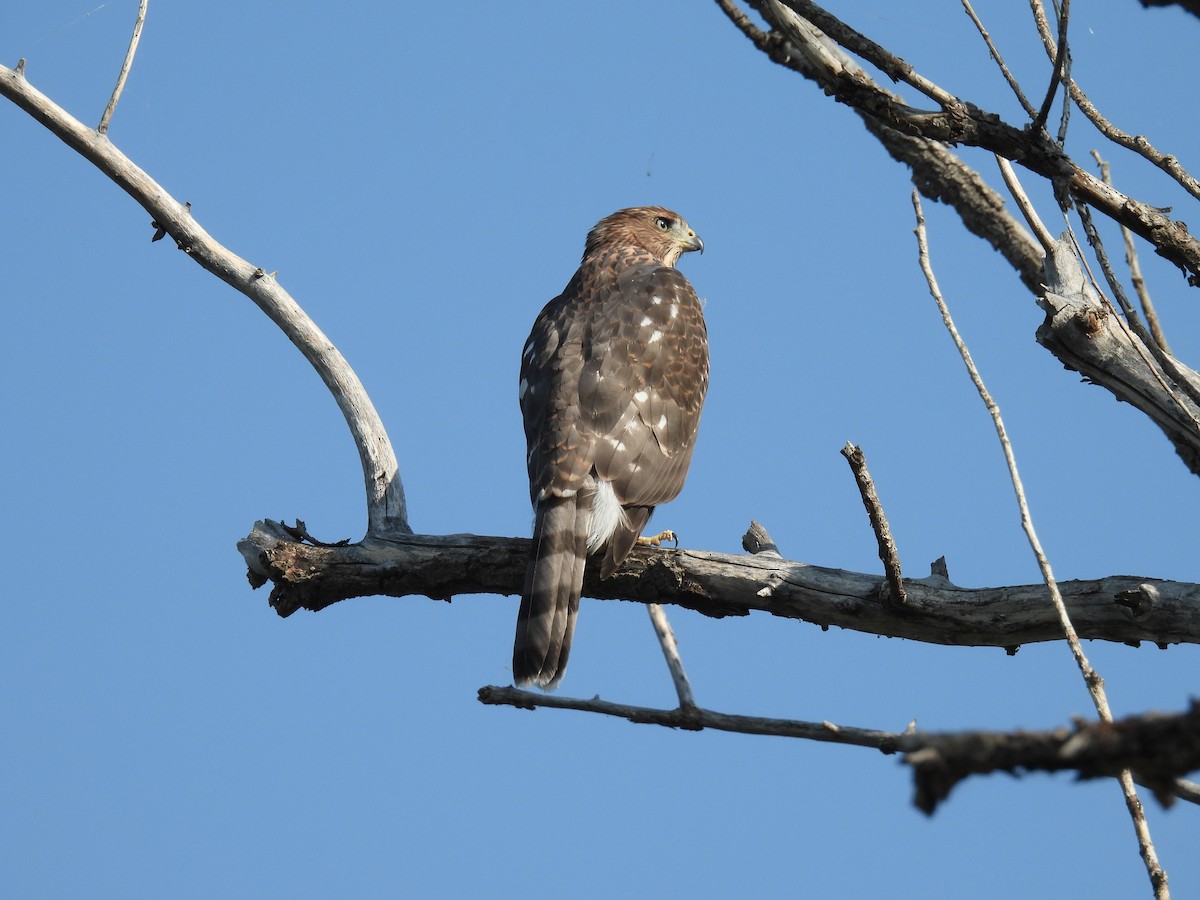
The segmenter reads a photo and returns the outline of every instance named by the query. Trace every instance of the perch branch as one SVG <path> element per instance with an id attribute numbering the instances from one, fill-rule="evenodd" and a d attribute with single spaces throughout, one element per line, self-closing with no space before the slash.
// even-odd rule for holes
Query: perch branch
<path id="1" fill-rule="evenodd" d="M 953 585 L 943 578 L 911 579 L 906 583 L 907 605 L 895 611 L 878 602 L 882 578 L 782 559 L 770 553 L 741 555 L 637 547 L 615 575 L 601 581 L 597 565 L 587 566 L 583 594 L 596 599 L 672 604 L 715 617 L 746 615 L 756 611 L 818 625 L 945 645 L 1014 648 L 1026 643 L 1063 639 L 1042 584 L 971 589 Z M 468 594 L 519 594 L 530 549 L 529 539 L 457 535 L 410 535 L 368 540 L 344 546 L 316 546 L 296 540 L 278 522 L 261 522 L 238 544 L 255 587 L 272 581 L 270 602 L 282 617 L 301 609 L 319 610 L 346 599 L 381 595 L 394 597 L 423 596 L 442 601 Z M 1127 643 L 1200 643 L 1200 585 L 1126 576 L 1068 582 L 1060 586 L 1077 629 L 1084 638 Z"/>
<path id="2" fill-rule="evenodd" d="M 143 28 L 149 0 L 141 0 L 130 42 L 112 94 L 100 120 L 97 130 L 99 134 L 107 134 L 109 123 L 118 102 L 131 68 Z"/>
<path id="3" fill-rule="evenodd" d="M 275 322 L 315 368 L 337 402 L 351 430 L 362 463 L 367 499 L 368 535 L 378 536 L 410 532 L 403 489 L 394 452 L 382 423 L 358 377 L 331 342 L 272 275 L 242 259 L 217 242 L 199 225 L 188 207 L 174 199 L 144 171 L 135 165 L 104 135 L 83 125 L 29 83 L 21 67 L 15 70 L 0 66 L 0 95 L 5 96 L 95 166 L 149 212 L 156 227 L 171 235 L 179 248 L 200 265 L 248 297 Z"/>
<path id="4" fill-rule="evenodd" d="M 1111 724 L 1113 720 L 1102 679 L 1089 662 L 1072 622 L 1070 614 L 1058 588 L 1051 566 L 1037 535 L 1013 452 L 999 408 L 988 391 L 954 322 L 939 289 L 929 258 L 924 218 L 918 193 L 914 190 L 912 198 L 918 224 L 916 229 L 920 265 L 947 329 L 959 352 L 974 384 L 993 421 L 1009 472 L 1020 513 L 1021 523 L 1044 580 L 1068 644 L 1102 723 Z M 1167 898 L 1167 875 L 1159 863 L 1142 806 L 1129 770 L 1122 768 L 1118 776 L 1149 878 L 1157 897 Z"/>

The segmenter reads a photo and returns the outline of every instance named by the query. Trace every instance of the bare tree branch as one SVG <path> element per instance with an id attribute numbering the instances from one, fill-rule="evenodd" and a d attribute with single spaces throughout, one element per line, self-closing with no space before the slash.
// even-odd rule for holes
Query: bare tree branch
<path id="1" fill-rule="evenodd" d="M 111 97 L 102 115 L 97 131 L 101 134 L 106 134 L 111 117 L 115 110 L 129 73 L 137 49 L 144 23 L 148 5 L 148 0 L 141 0 L 130 42 Z"/>
<path id="2" fill-rule="evenodd" d="M 580 711 L 626 719 L 631 722 L 695 731 L 707 729 L 754 735 L 782 737 L 872 748 L 889 755 L 899 752 L 914 771 L 915 805 L 931 815 L 956 785 L 969 776 L 1004 771 L 1013 774 L 1030 771 L 1076 771 L 1084 778 L 1114 776 L 1130 766 L 1139 769 L 1139 782 L 1151 787 L 1162 804 L 1168 804 L 1178 797 L 1196 803 L 1195 786 L 1177 777 L 1200 767 L 1200 708 L 1195 704 L 1184 714 L 1147 714 L 1112 723 L 1078 724 L 1049 731 L 924 733 L 918 731 L 892 732 L 819 722 L 725 714 L 698 707 L 665 710 L 601 700 L 538 694 L 511 687 L 483 686 L 478 693 L 480 703 L 532 710 L 543 708 Z"/>
<path id="3" fill-rule="evenodd" d="M 1192 389 L 1200 389 L 1200 375 L 1176 362 L 1175 369 L 1179 376 L 1165 374 L 1150 349 L 1110 313 L 1110 309 L 1092 288 L 1069 245 L 1060 241 L 1046 259 L 1046 289 L 1039 303 L 1048 315 L 1037 331 L 1037 340 L 1048 349 L 1068 368 L 1078 372 L 1144 412 L 1161 428 L 1192 473 L 1200 474 L 1200 432 L 1196 425 L 1200 409 L 1189 397 L 1163 388 L 1166 381 L 1191 382 Z"/>
<path id="4" fill-rule="evenodd" d="M 989 34 L 984 25 L 975 12 L 969 0 L 961 0 L 965 11 L 976 27 L 985 42 L 991 56 L 1000 69 L 1003 76 L 1031 120 L 1037 116 L 1038 112 L 1027 99 L 1019 84 L 1005 63 L 998 49 L 993 43 Z"/>
<path id="5" fill-rule="evenodd" d="M 1009 472 L 1020 512 L 1022 526 L 1043 577 L 1069 647 L 1083 678 L 1102 723 L 1111 724 L 1113 719 L 1102 679 L 1090 663 L 1084 651 L 1035 528 L 1013 452 L 999 408 L 988 391 L 956 327 L 938 286 L 929 257 L 924 218 L 918 194 L 914 190 L 912 198 L 918 224 L 916 229 L 920 265 L 945 324 L 968 370 L 970 377 L 993 420 Z M 1139 844 L 1139 849 L 1156 896 L 1162 900 L 1169 898 L 1167 874 L 1160 864 L 1153 844 L 1144 812 L 1129 770 L 1122 767 L 1118 776 Z"/>
<path id="6" fill-rule="evenodd" d="M 1005 257 L 1034 296 L 1041 290 L 1041 253 L 1017 221 L 1005 211 L 1003 198 L 975 171 L 939 141 L 904 133 L 859 110 L 865 128 L 878 139 L 890 156 L 912 169 L 914 182 L 923 196 L 954 208 L 968 231 L 982 238 Z M 871 83 L 875 89 L 887 93 L 870 79 L 854 60 L 816 28 L 776 0 L 771 0 L 764 14 L 779 30 L 769 34 L 758 29 L 730 0 L 716 0 L 721 9 L 758 49 L 777 63 L 815 81 L 826 93 L 836 94 L 835 76 L 846 70 Z M 904 102 L 898 95 L 889 94 L 898 105 Z"/>
<path id="7" fill-rule="evenodd" d="M 884 601 L 903 606 L 906 602 L 906 598 L 898 550 L 892 537 L 889 525 L 872 478 L 866 464 L 865 455 L 859 447 L 848 442 L 840 451 L 850 466 L 877 540 L 879 557 L 884 566 L 888 588 Z"/>
<path id="8" fill-rule="evenodd" d="M 673 604 L 713 617 L 746 615 L 754 611 L 815 624 L 944 645 L 1001 647 L 1013 651 L 1022 644 L 1063 639 L 1042 584 L 975 589 L 956 586 L 943 578 L 905 579 L 907 606 L 894 611 L 878 601 L 883 577 L 785 560 L 766 552 L 750 556 L 636 547 L 618 573 L 601 581 L 597 565 L 587 566 L 583 594 L 598 599 Z M 530 545 L 528 539 L 459 535 L 406 535 L 339 546 L 313 546 L 297 541 L 280 524 L 263 520 L 239 545 L 254 587 L 273 582 L 270 604 L 284 617 L 299 609 L 318 610 L 345 599 L 381 595 L 396 597 L 423 596 L 442 601 L 469 594 L 519 594 Z M 1081 637 L 1127 643 L 1200 643 L 1200 585 L 1124 576 L 1062 583 L 1059 587 Z"/>
<path id="9" fill-rule="evenodd" d="M 654 629 L 675 687 L 681 710 L 687 710 L 696 706 L 693 692 L 679 653 L 677 641 L 665 611 L 661 605 L 650 603 L 646 605 Z"/>
<path id="10" fill-rule="evenodd" d="M 1150 341 L 1168 355 L 1172 353 L 1158 318 L 1157 313 L 1142 273 L 1134 239 L 1130 231 L 1123 226 L 1121 230 L 1125 251 L 1125 259 L 1130 272 L 1130 279 L 1139 298 L 1149 331 Z M 1097 150 L 1093 149 L 1091 153 L 1101 173 L 1102 180 L 1107 184 L 1112 184 L 1110 163 L 1103 159 Z"/>
<path id="11" fill-rule="evenodd" d="M 1163 7 L 1177 5 L 1188 12 L 1196 16 L 1200 17 L 1200 0 L 1138 0 L 1144 8 L 1157 7 Z"/>
<path id="12" fill-rule="evenodd" d="M 1193 798 L 1192 785 L 1177 778 L 1200 767 L 1200 703 L 1193 702 L 1189 712 L 1171 715 L 1155 713 L 1127 718 L 1117 722 L 1099 722 L 1045 732 L 966 732 L 954 734 L 921 734 L 900 739 L 900 749 L 906 752 L 905 763 L 913 767 L 917 806 L 931 813 L 957 783 L 970 775 L 999 772 L 1076 770 L 1081 778 L 1120 777 L 1124 771 L 1137 770 L 1137 782 L 1150 788 L 1161 803 L 1168 805 L 1177 797 Z M 1165 872 L 1160 882 L 1165 886 Z"/>
<path id="13" fill-rule="evenodd" d="M 1053 54 L 1053 72 L 1043 104 L 1033 122 L 1034 129 L 1042 129 L 1045 125 L 1055 96 L 1066 71 L 1069 54 L 1067 39 L 1069 16 L 1069 0 L 1062 0 L 1062 5 L 1058 17 L 1059 31 Z M 1035 10 L 1041 11 L 1040 3 L 1034 2 Z M 1060 129 L 1059 142 L 1061 143 L 1065 136 Z"/>
<path id="14" fill-rule="evenodd" d="M 132 163 L 107 137 L 83 125 L 35 88 L 25 78 L 23 64 L 15 70 L 0 66 L 0 95 L 5 96 L 94 165 L 150 213 L 155 226 L 171 235 L 179 248 L 200 265 L 248 297 L 274 321 L 313 366 L 335 398 L 349 426 L 362 462 L 367 499 L 369 536 L 409 533 L 404 492 L 395 455 L 382 423 L 358 377 L 336 348 L 273 276 L 229 251 L 209 235 L 194 218 L 188 205 L 180 204 L 144 171 Z"/>
<path id="15" fill-rule="evenodd" d="M 1164 154 L 1151 144 L 1147 137 L 1130 135 L 1114 125 L 1104 117 L 1073 78 L 1067 78 L 1068 88 L 1072 99 L 1088 120 L 1106 137 L 1113 142 L 1140 155 L 1170 176 L 1195 198 L 1200 199 L 1200 183 L 1187 172 L 1174 155 Z M 1035 21 L 1048 56 L 1053 58 L 1056 45 L 1044 15 L 1035 15 Z"/>
<path id="16" fill-rule="evenodd" d="M 1003 121 L 999 116 L 958 98 L 919 75 L 914 68 L 808 0 L 750 0 L 776 30 L 755 42 L 771 59 L 814 80 L 835 99 L 897 131 L 932 141 L 981 147 L 1009 159 L 1062 186 L 1078 201 L 1087 203 L 1150 242 L 1159 254 L 1188 273 L 1189 284 L 1200 285 L 1200 245 L 1183 223 L 1169 218 L 1162 210 L 1122 194 L 1073 162 L 1046 133 L 1018 128 Z M 808 44 L 796 47 L 796 23 L 782 13 L 785 8 L 811 24 L 847 50 L 876 66 L 891 78 L 911 85 L 939 102 L 938 110 L 920 110 L 909 106 L 875 84 L 860 69 L 826 63 L 832 56 L 807 38 Z"/>

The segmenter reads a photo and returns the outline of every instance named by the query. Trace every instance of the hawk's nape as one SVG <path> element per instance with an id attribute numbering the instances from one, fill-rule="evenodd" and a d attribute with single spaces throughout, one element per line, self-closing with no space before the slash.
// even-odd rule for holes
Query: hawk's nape
<path id="1" fill-rule="evenodd" d="M 605 550 L 600 577 L 608 577 L 622 562 L 645 527 L 655 506 L 673 499 L 681 490 L 691 458 L 708 380 L 708 345 L 701 305 L 690 283 L 673 267 L 683 252 L 703 249 L 703 243 L 678 214 L 658 206 L 622 210 L 603 219 L 589 232 L 581 265 L 565 289 L 540 312 L 525 347 L 521 363 L 520 400 L 527 440 L 531 497 L 535 511 L 533 547 L 527 567 L 514 648 L 514 682 L 553 690 L 564 674 L 575 625 L 587 553 Z"/>

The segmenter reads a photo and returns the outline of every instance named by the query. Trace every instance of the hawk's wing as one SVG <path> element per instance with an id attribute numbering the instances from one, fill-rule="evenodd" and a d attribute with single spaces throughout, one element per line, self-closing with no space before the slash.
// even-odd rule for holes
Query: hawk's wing
<path id="1" fill-rule="evenodd" d="M 579 391 L 581 421 L 592 442 L 592 460 L 599 478 L 610 483 L 623 506 L 654 506 L 671 500 L 680 493 L 691 459 L 708 380 L 707 336 L 700 303 L 691 285 L 677 269 L 661 266 L 638 266 L 622 274 L 611 296 L 604 298 L 585 333 Z"/>
<path id="2" fill-rule="evenodd" d="M 529 449 L 528 464 L 532 498 L 568 494 L 582 488 L 593 467 L 600 479 L 610 482 L 622 505 L 653 507 L 678 495 L 690 462 L 708 378 L 707 338 L 700 302 L 686 278 L 674 268 L 649 264 L 625 268 L 617 278 L 590 285 L 578 274 L 560 296 L 544 307 L 527 342 L 521 368 L 521 403 Z"/>

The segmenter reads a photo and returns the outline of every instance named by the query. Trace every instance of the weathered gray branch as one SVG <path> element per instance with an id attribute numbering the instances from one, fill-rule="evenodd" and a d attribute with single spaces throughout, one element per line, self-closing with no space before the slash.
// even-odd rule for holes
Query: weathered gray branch
<path id="1" fill-rule="evenodd" d="M 1081 723 L 1048 731 L 926 733 L 918 731 L 891 732 L 831 723 L 728 714 L 694 706 L 665 710 L 612 702 L 596 698 L 586 699 L 534 693 L 511 687 L 483 686 L 478 693 L 480 703 L 532 710 L 543 708 L 580 711 L 622 718 L 634 723 L 697 731 L 706 729 L 843 744 L 875 749 L 885 754 L 903 753 L 903 762 L 913 768 L 916 805 L 930 815 L 966 777 L 1003 771 L 1014 775 L 1029 771 L 1078 771 L 1080 778 L 1115 777 L 1124 769 L 1135 769 L 1138 783 L 1150 788 L 1165 806 L 1177 798 L 1200 803 L 1196 785 L 1179 777 L 1200 767 L 1200 703 L 1183 714 L 1149 714 L 1112 722 Z"/>
<path id="2" fill-rule="evenodd" d="M 1146 345 L 1129 327 L 1124 327 L 1115 312 L 1092 288 L 1071 246 L 1065 240 L 1057 242 L 1046 260 L 1046 289 L 1039 301 L 1047 316 L 1037 333 L 1037 339 L 1065 365 L 1147 414 L 1162 429 L 1192 473 L 1200 474 L 1200 409 L 1191 396 L 1200 388 L 1200 375 L 1169 357 L 1163 349 Z M 1193 391 L 1176 390 L 1180 380 L 1190 380 Z M 1168 373 L 1159 361 L 1165 358 L 1172 364 Z"/>
<path id="3" fill-rule="evenodd" d="M 122 93 L 134 59 L 144 24 L 149 0 L 141 0 L 131 38 L 113 92 L 100 120 L 97 130 L 100 134 L 107 134 L 109 123 Z"/>
<path id="4" fill-rule="evenodd" d="M 368 535 L 380 535 L 409 532 L 403 487 L 394 453 L 384 427 L 359 379 L 336 348 L 271 274 L 249 263 L 218 243 L 194 219 L 189 206 L 180 203 L 117 148 L 107 136 L 82 124 L 30 84 L 25 77 L 23 61 L 15 70 L 0 66 L 0 94 L 12 101 L 122 188 L 151 215 L 155 227 L 171 235 L 177 246 L 197 263 L 248 297 L 273 320 L 311 363 L 333 395 L 350 428 L 362 462 L 367 499 Z"/>
<path id="5" fill-rule="evenodd" d="M 773 554 L 738 555 L 638 547 L 614 577 L 601 581 L 596 566 L 588 565 L 583 594 L 598 599 L 675 604 L 714 617 L 746 615 L 753 611 L 829 626 L 944 645 L 1003 647 L 1012 650 L 1025 643 L 1062 640 L 1062 630 L 1042 584 L 985 588 L 961 588 L 943 578 L 905 579 L 906 605 L 898 610 L 879 602 L 884 578 L 781 559 Z M 272 581 L 270 603 L 284 617 L 300 609 L 318 610 L 349 598 L 382 595 L 397 597 L 422 596 L 446 601 L 459 594 L 519 594 L 529 548 L 528 539 L 461 535 L 410 535 L 339 546 L 315 546 L 299 541 L 280 523 L 263 521 L 238 544 L 255 587 Z M 1059 586 L 1080 637 L 1119 642 L 1200 643 L 1200 585 L 1126 576 L 1111 576 L 1103 579 L 1064 582 Z"/>
<path id="6" fill-rule="evenodd" d="M 1045 732 L 972 732 L 920 735 L 902 740 L 900 748 L 906 752 L 905 763 L 913 766 L 917 792 L 916 805 L 931 813 L 957 783 L 971 775 L 1001 771 L 1012 772 L 1076 770 L 1080 778 L 1116 777 L 1124 770 L 1135 770 L 1138 783 L 1149 787 L 1163 804 L 1169 804 L 1177 793 L 1190 797 L 1188 783 L 1178 784 L 1177 778 L 1200 768 L 1200 702 L 1193 702 L 1189 711 L 1181 714 L 1150 713 L 1112 722 L 1097 722 Z"/>
<path id="7" fill-rule="evenodd" d="M 1020 224 L 1006 210 L 1002 198 L 979 173 L 965 163 L 943 142 L 899 131 L 859 109 L 864 125 L 894 159 L 911 168 L 914 183 L 927 199 L 946 204 L 956 211 L 967 230 L 984 240 L 1005 257 L 1031 292 L 1037 294 L 1041 283 L 1041 251 Z M 813 25 L 776 0 L 764 0 L 759 6 L 778 31 L 762 32 L 737 8 L 733 0 L 716 0 L 722 9 L 759 50 L 777 63 L 804 75 L 830 94 L 836 93 L 836 79 L 844 77 L 864 80 L 902 106 L 902 98 L 875 83 L 849 55 Z"/>
<path id="8" fill-rule="evenodd" d="M 1200 245 L 1183 222 L 1170 219 L 1162 210 L 1120 193 L 1076 164 L 1043 130 L 1018 127 L 930 82 L 911 65 L 853 29 L 810 0 L 750 0 L 775 30 L 757 39 L 743 24 L 738 24 L 772 60 L 815 80 L 828 95 L 895 131 L 936 142 L 980 147 L 1009 159 L 1065 188 L 1073 197 L 1122 224 L 1152 244 L 1157 253 L 1186 271 L 1191 284 L 1200 285 Z M 915 109 L 878 85 L 857 66 L 850 67 L 833 58 L 826 47 L 815 45 L 808 33 L 788 27 L 789 14 L 819 30 L 823 42 L 829 39 L 880 69 L 894 81 L 907 83 L 938 104 L 936 109 Z M 717 0 L 726 9 L 730 0 Z"/>

